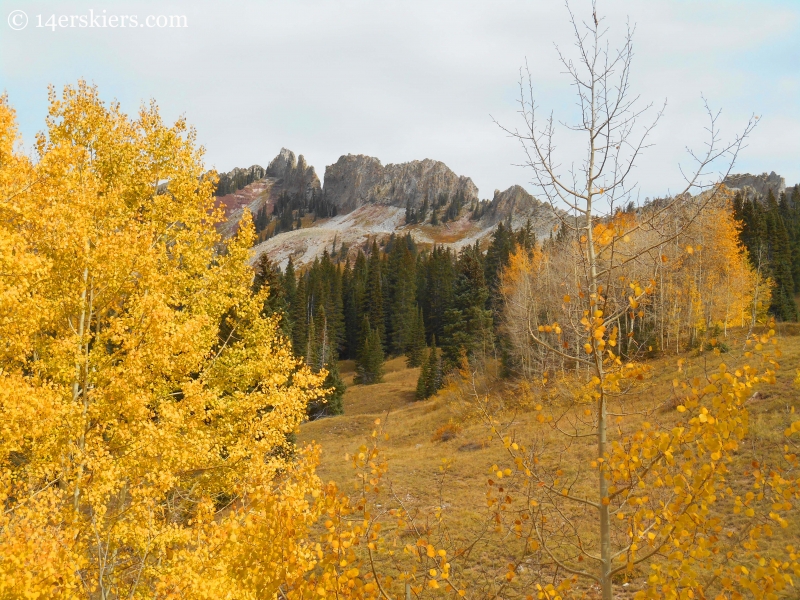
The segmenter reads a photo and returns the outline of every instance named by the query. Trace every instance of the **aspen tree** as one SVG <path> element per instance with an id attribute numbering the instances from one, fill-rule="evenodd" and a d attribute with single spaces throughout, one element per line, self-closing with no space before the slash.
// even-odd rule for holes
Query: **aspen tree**
<path id="1" fill-rule="evenodd" d="M 46 132 L 37 137 L 35 162 L 18 151 L 14 115 L 5 98 L 0 103 L 0 530 L 0 596 L 110 598 L 179 597 L 212 598 L 272 597 L 288 581 L 302 579 L 317 560 L 305 534 L 321 508 L 314 500 L 322 492 L 314 471 L 318 450 L 296 450 L 288 439 L 305 417 L 307 403 L 323 398 L 322 379 L 296 361 L 276 315 L 264 316 L 268 285 L 254 293 L 248 259 L 255 232 L 246 213 L 236 237 L 224 242 L 215 228 L 223 216 L 212 200 L 216 177 L 205 175 L 195 132 L 182 120 L 165 125 L 154 102 L 129 119 L 116 103 L 103 104 L 96 89 L 82 82 L 59 95 L 51 88 Z"/>
<path id="2" fill-rule="evenodd" d="M 629 27 L 620 48 L 612 51 L 607 40 L 608 29 L 594 7 L 587 20 L 579 20 L 567 5 L 578 57 L 574 60 L 558 49 L 560 61 L 575 90 L 579 109 L 576 121 L 566 127 L 582 136 L 586 144 L 578 161 L 560 159 L 555 148 L 556 121 L 552 113 L 542 121 L 530 71 L 520 83 L 520 113 L 525 121 L 523 130 L 502 128 L 521 143 L 534 183 L 560 215 L 558 244 L 560 256 L 575 268 L 559 295 L 563 320 L 535 325 L 536 319 L 529 319 L 527 335 L 552 362 L 573 369 L 584 380 L 583 390 L 576 390 L 572 403 L 581 405 L 578 418 L 560 423 L 558 414 L 543 417 L 569 438 L 594 437 L 596 450 L 590 465 L 579 465 L 566 481 L 561 468 L 546 472 L 535 453 L 514 452 L 515 460 L 534 482 L 531 517 L 542 525 L 536 528 L 536 542 L 561 571 L 597 583 L 604 600 L 612 600 L 614 577 L 649 559 L 647 552 L 630 554 L 640 529 L 632 524 L 626 535 L 612 521 L 637 485 L 634 479 L 619 483 L 614 456 L 621 442 L 610 437 L 614 430 L 613 420 L 628 415 L 620 396 L 628 386 L 644 376 L 643 368 L 632 361 L 631 328 L 651 301 L 662 260 L 659 248 L 673 241 L 718 198 L 720 187 L 704 179 L 707 169 L 723 161 L 722 178 L 727 174 L 756 120 L 752 120 L 729 144 L 720 140 L 718 115 L 707 108 L 709 137 L 703 154 L 691 154 L 697 163 L 683 190 L 631 220 L 619 212 L 634 199 L 636 187 L 630 176 L 637 162 L 650 143 L 651 134 L 665 108 L 661 108 L 645 123 L 652 105 L 642 106 L 630 86 L 634 33 Z M 570 493 L 573 483 L 592 474 L 597 484 L 592 495 Z M 590 533 L 579 527 L 570 515 L 578 509 L 597 516 Z M 651 238 L 643 247 L 625 245 L 636 235 Z M 648 275 L 637 279 L 637 271 Z"/>

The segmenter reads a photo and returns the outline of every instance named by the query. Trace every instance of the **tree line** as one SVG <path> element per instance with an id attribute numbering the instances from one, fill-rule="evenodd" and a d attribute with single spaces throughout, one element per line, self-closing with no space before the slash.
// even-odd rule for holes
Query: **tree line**
<path id="1" fill-rule="evenodd" d="M 352 261 L 327 250 L 304 270 L 296 268 L 291 258 L 283 271 L 264 254 L 258 260 L 254 285 L 259 289 L 266 283 L 271 291 L 264 311 L 282 316 L 283 331 L 292 342 L 295 353 L 314 369 L 327 369 L 331 378 L 338 379 L 337 359 L 353 359 L 356 363 L 356 382 L 367 384 L 382 381 L 384 357 L 405 355 L 409 367 L 423 367 L 418 395 L 420 399 L 429 397 L 441 387 L 444 373 L 456 367 L 462 359 L 497 352 L 497 320 L 500 310 L 499 288 L 500 276 L 516 246 L 532 250 L 537 242 L 530 223 L 515 231 L 508 224 L 499 223 L 485 252 L 477 242 L 458 251 L 435 245 L 432 249 L 420 250 L 410 235 L 391 235 L 381 246 L 376 239 Z M 324 415 L 341 412 L 341 395 L 324 406 Z"/>
<path id="2" fill-rule="evenodd" d="M 328 369 L 328 386 L 338 390 L 326 405 L 310 406 L 310 415 L 341 414 L 343 387 L 336 360 L 356 360 L 356 384 L 381 382 L 385 358 L 405 355 L 408 367 L 421 367 L 416 397 L 424 400 L 443 386 L 444 376 L 465 360 L 492 355 L 499 360 L 505 373 L 547 369 L 526 352 L 532 347 L 526 331 L 532 309 L 537 322 L 560 313 L 561 296 L 558 292 L 571 268 L 564 248 L 576 242 L 563 226 L 538 245 L 530 222 L 515 231 L 508 222 L 500 222 L 483 251 L 477 242 L 458 251 L 442 246 L 420 250 L 410 234 L 396 235 L 364 246 L 353 261 L 334 246 L 305 269 L 297 269 L 291 259 L 283 272 L 263 254 L 257 265 L 256 286 L 267 281 L 270 289 L 269 312 L 282 314 L 284 333 L 292 342 L 295 354 L 316 370 Z M 669 244 L 660 247 L 663 264 L 659 273 L 658 294 L 647 298 L 648 311 L 627 311 L 618 324 L 624 339 L 621 355 L 683 349 L 703 344 L 733 326 L 741 326 L 767 310 L 779 320 L 792 321 L 799 317 L 793 294 L 800 290 L 800 193 L 796 187 L 777 200 L 771 192 L 765 201 L 738 195 L 719 203 Z M 599 230 L 614 231 L 637 219 L 637 210 L 629 207 L 597 225 Z M 519 299 L 520 285 L 508 285 L 520 276 L 520 268 L 533 283 L 536 306 Z M 658 209 L 657 203 L 640 208 L 638 217 Z M 647 235 L 639 235 L 634 245 L 649 245 Z M 524 319 L 515 310 L 515 304 L 526 312 Z"/>
<path id="3" fill-rule="evenodd" d="M 741 222 L 740 240 L 747 250 L 753 267 L 760 273 L 770 278 L 774 285 L 769 311 L 778 319 L 784 321 L 797 321 L 800 313 L 794 296 L 800 292 L 800 186 L 796 185 L 789 191 L 783 192 L 778 199 L 770 188 L 766 198 L 737 193 L 733 202 L 733 212 L 736 219 Z"/>

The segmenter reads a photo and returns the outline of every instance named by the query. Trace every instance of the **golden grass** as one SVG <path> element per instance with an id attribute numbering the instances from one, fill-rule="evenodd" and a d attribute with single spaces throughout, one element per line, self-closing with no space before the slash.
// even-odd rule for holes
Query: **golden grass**
<path id="1" fill-rule="evenodd" d="M 303 424 L 299 437 L 300 442 L 317 441 L 324 451 L 318 473 L 325 481 L 334 480 L 347 491 L 353 474 L 350 463 L 343 456 L 361 445 L 375 428 L 374 421 L 380 417 L 389 439 L 381 444 L 388 460 L 391 489 L 406 505 L 424 511 L 436 506 L 444 507 L 452 538 L 470 539 L 485 524 L 487 483 L 492 465 L 510 462 L 501 443 L 490 441 L 490 430 L 474 413 L 473 408 L 451 390 L 426 401 L 413 402 L 418 369 L 406 369 L 403 357 L 387 361 L 384 383 L 367 386 L 352 385 L 353 364 L 345 360 L 341 366 L 343 377 L 349 386 L 344 399 L 345 415 Z M 784 442 L 784 430 L 792 418 L 791 411 L 800 407 L 793 380 L 800 363 L 800 339 L 797 326 L 786 326 L 779 330 L 779 344 L 783 354 L 776 384 L 762 387 L 759 398 L 750 403 L 750 433 L 741 447 L 734 467 L 740 469 L 738 478 L 731 476 L 729 483 L 736 494 L 749 490 L 750 480 L 744 475 L 753 461 L 775 458 Z M 521 391 L 515 383 L 497 381 L 492 392 L 497 399 L 498 417 L 507 424 L 509 432 L 522 441 L 539 437 L 548 445 L 558 443 L 559 439 L 552 430 L 536 422 L 536 413 L 520 401 Z M 672 380 L 677 374 L 677 357 L 672 356 L 650 361 L 651 375 L 631 401 L 633 407 L 658 398 L 669 399 L 672 393 Z M 462 577 L 476 581 L 490 572 L 500 572 L 512 557 L 513 549 L 509 543 L 487 541 L 477 552 L 473 565 L 461 573 Z M 742 334 L 727 339 L 733 350 L 720 356 L 688 354 L 682 356 L 696 373 L 724 362 L 733 365 L 742 363 Z M 587 438 L 572 446 L 566 468 L 575 472 L 596 456 L 593 438 Z M 800 538 L 800 521 L 795 513 L 787 529 L 776 528 L 776 537 L 767 545 L 773 549 Z M 657 415 L 664 425 L 678 422 L 679 413 L 668 410 Z M 626 598 L 642 585 L 634 580 L 628 588 L 617 587 L 617 597 Z M 742 519 L 731 513 L 724 520 L 731 527 Z M 446 460 L 450 466 L 443 484 L 440 468 Z M 590 491 L 595 483 L 593 478 L 578 484 Z M 593 597 L 593 590 L 587 588 L 588 597 Z"/>

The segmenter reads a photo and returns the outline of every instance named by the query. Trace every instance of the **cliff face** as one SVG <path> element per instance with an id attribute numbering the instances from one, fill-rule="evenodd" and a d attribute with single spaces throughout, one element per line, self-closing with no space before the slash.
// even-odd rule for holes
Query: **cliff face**
<path id="1" fill-rule="evenodd" d="M 265 177 L 276 178 L 275 184 L 283 191 L 309 199 L 316 193 L 321 191 L 320 181 L 313 167 L 307 164 L 303 155 L 296 159 L 294 152 L 283 147 L 279 154 L 271 161 L 266 170 Z"/>
<path id="2" fill-rule="evenodd" d="M 340 158 L 335 164 L 326 167 L 324 179 L 325 200 L 336 206 L 339 214 L 349 213 L 367 204 L 382 204 L 396 207 L 418 209 L 427 200 L 430 206 L 437 200 L 442 205 L 458 194 L 462 195 L 465 205 L 478 199 L 478 190 L 470 178 L 457 175 L 442 162 L 427 159 L 383 166 L 377 158 L 360 155 L 347 155 Z"/>
<path id="3" fill-rule="evenodd" d="M 485 242 L 500 221 L 517 229 L 526 225 L 529 220 L 539 240 L 548 236 L 559 219 L 549 204 L 540 202 L 520 186 L 513 186 L 504 191 L 496 191 L 492 200 L 479 201 L 478 190 L 470 178 L 457 175 L 442 162 L 428 159 L 384 166 L 377 158 L 361 155 L 345 155 L 326 168 L 323 187 L 312 167 L 303 158 L 284 148 L 265 168 L 236 169 L 226 176 L 236 184 L 233 191 L 217 199 L 224 206 L 227 219 L 219 228 L 225 237 L 234 234 L 244 210 L 275 220 L 289 211 L 293 222 L 299 215 L 301 208 L 315 216 L 300 229 L 292 227 L 276 235 L 271 234 L 254 248 L 254 257 L 264 252 L 283 265 L 291 255 L 296 264 L 306 264 L 322 253 L 346 246 L 354 253 L 377 237 L 409 233 L 419 244 L 445 244 L 457 250 L 467 245 Z"/>
<path id="4" fill-rule="evenodd" d="M 785 191 L 786 187 L 785 179 L 772 171 L 770 174 L 764 173 L 760 175 L 743 174 L 731 175 L 725 179 L 723 183 L 733 190 L 741 190 L 748 194 L 766 198 L 770 189 L 771 189 L 776 198 Z"/>
<path id="5" fill-rule="evenodd" d="M 265 175 L 265 169 L 259 165 L 254 165 L 248 168 L 234 168 L 231 172 L 219 174 L 219 180 L 217 185 L 216 196 L 224 196 L 234 193 L 256 181 L 262 179 Z"/>
<path id="6" fill-rule="evenodd" d="M 560 223 L 558 216 L 549 203 L 539 201 L 519 185 L 515 185 L 503 191 L 496 190 L 492 199 L 480 221 L 481 226 L 485 228 L 492 228 L 500 222 L 510 223 L 514 229 L 525 226 L 529 219 L 535 233 L 540 240 L 549 236 L 555 226 Z"/>
<path id="7" fill-rule="evenodd" d="M 542 203 L 528 193 L 525 189 L 518 185 L 514 185 L 504 191 L 496 190 L 484 218 L 494 221 L 495 223 L 513 216 L 528 216 L 532 214 L 542 207 Z"/>

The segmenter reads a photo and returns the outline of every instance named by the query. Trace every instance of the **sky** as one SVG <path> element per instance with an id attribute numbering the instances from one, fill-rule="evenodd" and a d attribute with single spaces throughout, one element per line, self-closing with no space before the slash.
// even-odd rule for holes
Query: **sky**
<path id="1" fill-rule="evenodd" d="M 525 126 L 518 112 L 520 68 L 527 63 L 539 107 L 566 122 L 576 117 L 574 92 L 558 60 L 557 48 L 574 57 L 573 40 L 564 4 L 550 0 L 385 0 L 69 1 L 0 0 L 0 87 L 17 111 L 20 129 L 27 147 L 44 126 L 48 84 L 59 88 L 83 78 L 97 85 L 103 98 L 118 100 L 126 112 L 134 115 L 141 104 L 155 98 L 166 120 L 186 116 L 206 150 L 206 166 L 221 171 L 258 164 L 266 166 L 283 146 L 303 155 L 323 179 L 325 167 L 347 153 L 376 156 L 385 164 L 428 158 L 444 161 L 456 174 L 472 177 L 483 199 L 516 183 L 537 194 L 518 142 L 504 133 L 497 123 L 510 128 Z M 681 170 L 692 167 L 686 148 L 702 149 L 707 121 L 703 98 L 719 111 L 722 138 L 729 139 L 743 130 L 751 114 L 761 117 L 733 172 L 778 172 L 791 185 L 800 181 L 800 0 L 602 0 L 597 3 L 613 47 L 621 40 L 628 22 L 635 26 L 631 87 L 643 104 L 668 105 L 634 173 L 642 199 L 681 190 Z M 561 131 L 557 135 L 560 165 L 581 159 L 583 140 Z M 591 18 L 591 0 L 570 1 L 578 18 Z M 171 15 L 185 16 L 186 27 L 158 27 Z M 100 14 L 107 18 L 106 27 L 81 27 L 80 16 L 101 25 Z M 127 16 L 125 28 L 109 26 L 111 16 Z"/>

